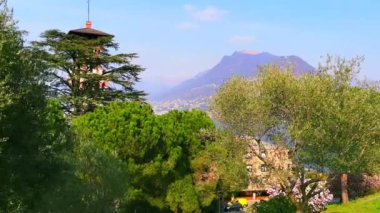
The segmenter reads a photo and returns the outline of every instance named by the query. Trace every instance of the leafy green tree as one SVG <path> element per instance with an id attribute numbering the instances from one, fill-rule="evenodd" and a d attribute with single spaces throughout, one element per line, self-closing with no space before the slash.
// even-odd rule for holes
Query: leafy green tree
<path id="1" fill-rule="evenodd" d="M 33 211 L 37 209 L 43 193 L 55 185 L 62 164 L 59 158 L 59 154 L 64 146 L 66 139 L 65 134 L 66 128 L 61 110 L 57 111 L 54 101 L 48 102 L 44 96 L 44 87 L 39 77 L 43 67 L 37 60 L 33 52 L 24 47 L 23 43 L 22 32 L 18 30 L 12 17 L 12 12 L 6 7 L 6 1 L 0 0 L 0 7 L 0 121 L 0 201 L 0 211 L 13 212 Z"/>
<path id="2" fill-rule="evenodd" d="M 255 203 L 248 211 L 248 212 L 267 213 L 292 213 L 296 212 L 296 206 L 285 196 L 278 196 L 265 201 L 267 200 L 260 201 L 259 203 Z"/>
<path id="3" fill-rule="evenodd" d="M 93 111 L 96 106 L 107 105 L 112 101 L 118 100 L 122 101 L 139 100 L 143 99 L 145 93 L 134 88 L 134 84 L 139 80 L 139 73 L 144 70 L 138 65 L 131 64 L 131 60 L 136 57 L 136 54 L 110 54 L 112 49 L 117 50 L 118 44 L 114 42 L 112 36 L 103 36 L 96 38 L 88 38 L 73 34 L 69 34 L 56 30 L 48 30 L 41 35 L 42 40 L 33 42 L 33 48 L 39 52 L 39 57 L 47 68 L 46 78 L 51 94 L 56 95 L 59 99 L 65 112 L 74 115 L 79 115 L 89 111 Z M 96 74 L 92 71 L 97 70 Z"/>
<path id="4" fill-rule="evenodd" d="M 294 167 L 294 171 L 282 173 L 279 179 L 283 189 L 286 193 L 290 193 L 296 179 L 301 173 L 301 190 L 310 185 L 312 190 L 302 192 L 304 196 L 301 207 L 306 206 L 308 198 L 317 192 L 316 187 L 321 178 L 318 174 L 309 180 L 305 168 L 311 168 L 323 172 L 327 171 L 340 173 L 368 171 L 379 165 L 377 151 L 379 146 L 378 139 L 379 120 L 375 118 L 379 115 L 378 99 L 379 93 L 374 87 L 363 87 L 351 85 L 358 64 L 357 60 L 349 61 L 339 60 L 332 64 L 329 60 L 326 66 L 321 66 L 316 74 L 308 74 L 298 77 L 294 75 L 291 69 L 283 70 L 274 66 L 267 66 L 263 68 L 257 79 L 233 78 L 220 89 L 214 98 L 211 106 L 214 116 L 224 125 L 239 135 L 251 136 L 255 138 L 255 145 L 260 149 L 252 149 L 253 154 L 274 170 L 273 163 L 261 157 L 260 153 L 266 151 L 261 139 L 269 139 L 278 146 L 287 148 L 290 152 Z"/>
<path id="5" fill-rule="evenodd" d="M 123 212 L 128 210 L 123 208 L 124 197 L 130 193 L 129 189 L 129 178 L 126 166 L 118 159 L 105 153 L 97 147 L 86 141 L 75 141 L 76 145 L 74 151 L 66 153 L 64 161 L 68 164 L 61 174 L 58 184 L 53 189 L 46 191 L 42 197 L 38 210 L 42 212 Z"/>
<path id="6" fill-rule="evenodd" d="M 88 113 L 75 119 L 72 126 L 77 139 L 81 143 L 87 141 L 95 146 L 104 153 L 121 161 L 126 168 L 130 189 L 125 193 L 121 202 L 121 207 L 134 211 L 164 211 L 171 208 L 189 211 L 188 202 L 194 203 L 194 188 L 188 178 L 192 175 L 191 160 L 202 147 L 202 142 L 198 133 L 203 129 L 214 128 L 214 124 L 205 113 L 197 111 L 173 111 L 167 114 L 159 116 L 155 115 L 149 105 L 137 102 L 124 103 L 116 102 L 107 107 L 100 107 L 92 113 Z M 170 196 L 182 185 L 190 186 L 180 193 L 187 195 L 180 202 L 177 198 Z M 170 205 L 166 203 L 166 199 L 170 201 Z M 190 208 L 197 208 L 196 205 Z"/>
<path id="7" fill-rule="evenodd" d="M 229 133 L 217 131 L 206 131 L 201 134 L 206 142 L 204 149 L 200 150 L 191 162 L 193 173 L 193 177 L 197 192 L 202 199 L 200 201 L 202 206 L 206 207 L 212 204 L 212 202 L 223 197 L 228 194 L 243 190 L 247 187 L 249 179 L 245 164 L 243 161 L 244 156 L 246 153 L 246 146 L 242 141 Z M 220 206 L 220 201 L 217 202 Z"/>
<path id="8" fill-rule="evenodd" d="M 347 61 L 343 59 L 338 59 L 334 62 L 330 57 L 327 64 L 319 68 L 318 77 L 314 77 L 315 86 L 309 87 L 304 94 L 304 98 L 307 102 L 297 115 L 297 125 L 293 125 L 292 130 L 292 134 L 303 141 L 302 149 L 306 151 L 304 157 L 307 163 L 314 164 L 322 170 L 327 169 L 337 174 L 341 174 L 342 190 L 342 202 L 348 202 L 347 181 L 347 173 L 355 174 L 378 171 L 380 163 L 379 158 L 379 150 L 380 122 L 378 118 L 380 114 L 380 95 L 377 88 L 368 84 L 364 85 L 352 86 L 356 74 L 360 67 L 360 59 L 356 59 Z M 305 88 L 307 81 L 313 81 L 310 77 L 304 82 Z"/>
<path id="9" fill-rule="evenodd" d="M 76 136 L 77 146 L 82 143 L 91 144 L 103 154 L 124 163 L 128 184 L 120 202 L 120 208 L 139 211 L 166 211 L 170 209 L 175 212 L 198 212 L 210 206 L 217 198 L 217 192 L 222 191 L 227 192 L 240 190 L 246 186 L 248 180 L 245 165 L 242 161 L 244 150 L 234 137 L 225 134 L 221 134 L 214 131 L 215 126 L 212 121 L 203 111 L 179 111 L 175 110 L 163 115 L 154 115 L 150 105 L 134 102 L 126 103 L 116 102 L 109 106 L 99 108 L 92 113 L 88 113 L 75 119 L 72 126 Z M 93 179 L 98 176 L 96 172 L 87 177 Z"/>
<path id="10" fill-rule="evenodd" d="M 193 179 L 191 175 L 189 175 L 182 178 L 184 179 L 178 180 L 169 185 L 168 192 L 166 200 L 168 201 L 168 204 L 173 212 L 202 212 L 200 211 L 201 209 L 199 199 L 197 192 L 193 184 Z"/>

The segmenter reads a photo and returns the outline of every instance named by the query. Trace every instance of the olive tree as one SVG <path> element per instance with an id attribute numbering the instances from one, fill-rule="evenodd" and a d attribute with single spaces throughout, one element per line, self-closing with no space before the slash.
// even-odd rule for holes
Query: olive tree
<path id="1" fill-rule="evenodd" d="M 317 183 L 321 180 L 321 176 L 317 173 L 310 179 L 310 173 L 305 172 L 306 168 L 318 172 L 327 172 L 342 173 L 361 172 L 373 170 L 377 165 L 379 142 L 379 112 L 379 92 L 374 86 L 352 86 L 352 82 L 359 67 L 359 60 L 355 59 L 347 61 L 342 59 L 332 61 L 330 57 L 325 66 L 320 66 L 315 74 L 305 74 L 301 76 L 295 76 L 291 69 L 283 69 L 271 65 L 262 68 L 259 76 L 255 79 L 248 79 L 235 77 L 222 86 L 212 101 L 211 108 L 216 119 L 239 135 L 255 137 L 254 145 L 260 149 L 254 149 L 251 143 L 246 144 L 252 147 L 252 151 L 257 157 L 275 171 L 275 165 L 268 159 L 263 158 L 260 153 L 267 152 L 262 140 L 267 140 L 279 147 L 287 148 L 293 163 L 293 171 L 277 173 L 279 177 L 279 182 L 286 193 L 290 193 L 299 177 L 301 181 L 301 189 L 306 189 L 309 184 L 312 190 L 302 192 L 304 196 L 299 208 L 307 209 L 307 200 L 318 192 Z"/>

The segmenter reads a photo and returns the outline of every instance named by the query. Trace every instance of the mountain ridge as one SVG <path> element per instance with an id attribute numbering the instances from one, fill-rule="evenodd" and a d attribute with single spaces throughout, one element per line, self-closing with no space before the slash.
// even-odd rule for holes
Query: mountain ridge
<path id="1" fill-rule="evenodd" d="M 160 97 L 154 99 L 157 101 L 171 101 L 179 99 L 184 100 L 192 100 L 207 97 L 213 95 L 221 84 L 230 78 L 235 75 L 246 77 L 255 77 L 258 73 L 260 66 L 271 64 L 277 65 L 281 67 L 289 66 L 293 66 L 294 70 L 297 75 L 308 72 L 314 72 L 315 68 L 310 65 L 301 58 L 295 55 L 285 56 L 279 56 L 266 52 L 248 50 L 234 51 L 231 55 L 223 56 L 221 60 L 214 66 L 210 69 L 197 74 L 192 78 L 184 81 L 169 90 Z"/>

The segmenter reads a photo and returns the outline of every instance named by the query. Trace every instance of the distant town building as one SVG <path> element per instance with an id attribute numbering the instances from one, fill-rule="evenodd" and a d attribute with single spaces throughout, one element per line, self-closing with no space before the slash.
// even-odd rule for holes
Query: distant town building
<path id="1" fill-rule="evenodd" d="M 244 162 L 246 163 L 246 169 L 249 174 L 250 178 L 249 184 L 247 188 L 243 190 L 251 194 L 254 192 L 265 191 L 273 185 L 277 185 L 278 181 L 278 177 L 281 176 L 281 173 L 288 173 L 292 168 L 292 162 L 289 156 L 289 150 L 285 148 L 266 142 L 261 142 L 262 148 L 259 149 L 258 143 L 252 138 L 245 138 L 249 144 L 247 146 L 247 152 L 244 158 Z"/>

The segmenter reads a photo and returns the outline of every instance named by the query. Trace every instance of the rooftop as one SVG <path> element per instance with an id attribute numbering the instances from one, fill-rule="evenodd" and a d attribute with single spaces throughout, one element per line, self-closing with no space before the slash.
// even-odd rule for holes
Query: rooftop
<path id="1" fill-rule="evenodd" d="M 106 33 L 102 31 L 98 30 L 92 28 L 92 23 L 89 21 L 86 22 L 86 27 L 84 28 L 77 29 L 71 30 L 67 33 L 70 34 L 75 34 L 80 36 L 92 38 L 96 38 L 104 36 L 110 37 L 114 37 L 113 35 Z"/>

